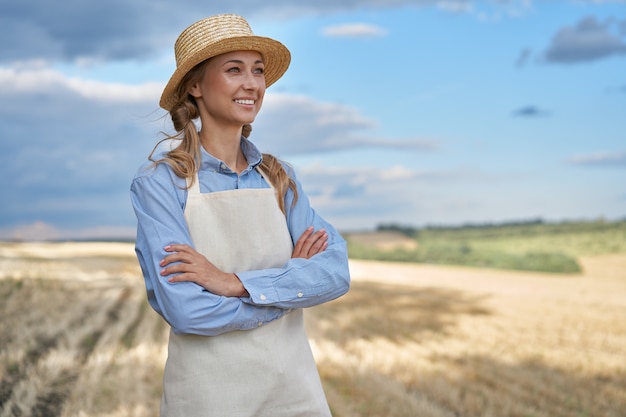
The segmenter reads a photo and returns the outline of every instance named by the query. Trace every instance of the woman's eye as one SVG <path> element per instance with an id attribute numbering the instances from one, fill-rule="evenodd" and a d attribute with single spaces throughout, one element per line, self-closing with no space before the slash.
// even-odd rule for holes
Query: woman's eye
<path id="1" fill-rule="evenodd" d="M 264 68 L 257 68 L 253 71 L 258 74 L 263 74 L 264 72 Z"/>
<path id="2" fill-rule="evenodd" d="M 229 72 L 238 72 L 241 70 L 237 67 L 231 67 L 233 68 L 229 68 L 228 71 Z"/>

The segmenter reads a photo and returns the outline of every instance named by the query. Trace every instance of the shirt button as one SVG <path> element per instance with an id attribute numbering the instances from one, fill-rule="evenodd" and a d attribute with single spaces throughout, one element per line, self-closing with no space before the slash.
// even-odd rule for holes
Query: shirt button
<path id="1" fill-rule="evenodd" d="M 222 170 L 223 168 L 223 170 L 226 169 L 226 166 L 223 162 L 220 166 Z"/>
<path id="2" fill-rule="evenodd" d="M 266 296 L 263 294 L 260 295 L 260 300 L 264 301 L 266 300 Z"/>
<path id="3" fill-rule="evenodd" d="M 260 327 L 264 324 L 262 322 L 258 322 L 258 327 Z"/>
<path id="4" fill-rule="evenodd" d="M 302 298 L 303 297 L 303 293 L 301 292 L 300 291 L 297 295 L 298 298 Z"/>

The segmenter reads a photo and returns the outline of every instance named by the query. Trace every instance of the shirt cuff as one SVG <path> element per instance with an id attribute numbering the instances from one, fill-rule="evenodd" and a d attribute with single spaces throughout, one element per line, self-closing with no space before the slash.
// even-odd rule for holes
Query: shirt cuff
<path id="1" fill-rule="evenodd" d="M 268 269 L 263 271 L 255 271 L 237 272 L 236 274 L 250 295 L 242 298 L 249 300 L 252 304 L 261 305 L 269 305 L 276 304 L 282 300 L 273 284 L 273 283 L 277 276 L 268 273 Z"/>

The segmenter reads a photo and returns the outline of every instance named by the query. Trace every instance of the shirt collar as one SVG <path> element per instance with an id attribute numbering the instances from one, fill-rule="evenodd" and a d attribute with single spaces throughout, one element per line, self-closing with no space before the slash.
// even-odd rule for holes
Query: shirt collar
<path id="1" fill-rule="evenodd" d="M 242 151 L 248 162 L 248 166 L 244 172 L 250 171 L 258 166 L 262 160 L 262 153 L 255 145 L 243 136 L 240 141 L 240 146 Z M 200 166 L 200 170 L 210 170 L 216 172 L 233 172 L 223 162 L 206 151 L 201 145 L 201 151 L 202 161 Z"/>

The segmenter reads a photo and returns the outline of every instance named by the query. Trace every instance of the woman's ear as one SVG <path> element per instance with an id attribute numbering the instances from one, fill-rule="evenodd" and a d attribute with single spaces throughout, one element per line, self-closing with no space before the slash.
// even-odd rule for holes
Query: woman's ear
<path id="1" fill-rule="evenodd" d="M 199 83 L 194 83 L 189 90 L 189 94 L 190 94 L 195 98 L 199 98 L 203 95 L 201 95 L 201 91 L 199 85 Z"/>

